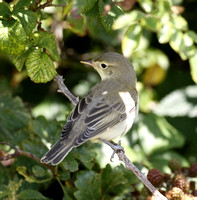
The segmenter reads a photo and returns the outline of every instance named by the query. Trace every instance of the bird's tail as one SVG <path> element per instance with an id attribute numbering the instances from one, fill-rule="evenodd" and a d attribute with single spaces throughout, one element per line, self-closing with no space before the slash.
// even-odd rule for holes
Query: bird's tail
<path id="1" fill-rule="evenodd" d="M 72 149 L 73 147 L 72 143 L 71 145 L 66 145 L 64 141 L 63 143 L 61 140 L 62 139 L 58 140 L 52 148 L 41 158 L 41 162 L 47 164 L 51 162 L 52 165 L 56 165 L 60 163 L 67 155 Z"/>

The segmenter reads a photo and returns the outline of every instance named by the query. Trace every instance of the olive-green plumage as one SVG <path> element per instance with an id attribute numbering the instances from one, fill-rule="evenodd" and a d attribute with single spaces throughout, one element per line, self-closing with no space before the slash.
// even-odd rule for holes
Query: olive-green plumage
<path id="1" fill-rule="evenodd" d="M 90 61 L 83 61 L 81 62 L 90 65 L 98 72 L 101 77 L 101 81 L 93 87 L 85 97 L 81 99 L 77 105 L 72 111 L 67 120 L 67 122 L 63 128 L 61 137 L 51 149 L 45 154 L 41 160 L 44 163 L 52 163 L 52 165 L 56 165 L 60 163 L 71 150 L 89 140 L 97 142 L 100 141 L 99 138 L 109 141 L 126 134 L 131 127 L 138 111 L 138 94 L 136 88 L 136 77 L 135 72 L 130 62 L 120 54 L 112 52 L 108 52 L 97 58 Z"/>

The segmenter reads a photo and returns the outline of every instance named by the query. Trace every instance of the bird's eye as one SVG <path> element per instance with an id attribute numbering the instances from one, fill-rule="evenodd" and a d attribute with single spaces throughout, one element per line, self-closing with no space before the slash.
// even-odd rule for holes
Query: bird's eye
<path id="1" fill-rule="evenodd" d="M 101 63 L 101 66 L 103 69 L 107 68 L 107 65 L 103 63 Z"/>

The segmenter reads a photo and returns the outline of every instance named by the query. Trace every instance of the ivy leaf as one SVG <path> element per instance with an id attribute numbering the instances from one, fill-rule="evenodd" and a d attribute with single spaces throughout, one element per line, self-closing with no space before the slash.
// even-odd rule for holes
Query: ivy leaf
<path id="1" fill-rule="evenodd" d="M 51 57 L 54 61 L 59 61 L 60 59 L 56 44 L 56 42 L 53 34 L 52 34 L 48 32 L 38 31 L 40 32 L 37 32 L 30 36 L 31 40 L 32 41 L 34 46 L 38 46 L 38 47 L 46 49 Z"/>
<path id="2" fill-rule="evenodd" d="M 110 0 L 105 1 L 103 0 L 99 0 L 99 10 L 101 21 L 103 25 L 106 29 L 106 30 L 110 31 L 113 24 L 116 18 L 117 19 L 120 15 L 124 14 L 123 13 L 122 9 L 118 6 L 114 4 L 115 3 Z"/>
<path id="3" fill-rule="evenodd" d="M 142 148 L 147 155 L 149 155 L 156 152 L 160 152 L 168 149 L 177 148 L 183 146 L 184 142 L 184 138 L 183 136 L 178 130 L 168 123 L 166 119 L 151 113 L 147 115 L 143 117 L 143 118 L 139 124 L 138 132 L 141 145 Z"/>
<path id="4" fill-rule="evenodd" d="M 192 78 L 195 83 L 197 83 L 197 69 L 196 65 L 197 61 L 197 50 L 196 50 L 194 55 L 193 56 L 189 58 L 190 67 Z"/>
<path id="5" fill-rule="evenodd" d="M 19 54 L 25 49 L 26 45 L 26 34 L 21 24 L 15 20 L 8 21 L 4 20 L 0 20 L 0 50 L 12 55 Z"/>
<path id="6" fill-rule="evenodd" d="M 77 187 L 78 191 L 74 193 L 74 194 L 77 199 L 78 200 L 85 200 L 89 199 L 94 200 L 100 200 L 101 198 L 101 179 L 100 174 L 98 174 L 93 171 L 85 171 L 83 172 L 82 172 L 77 175 L 77 179 L 75 182 L 75 186 Z"/>
<path id="7" fill-rule="evenodd" d="M 11 15 L 11 10 L 10 12 L 9 4 L 5 3 L 6 2 L 1 2 L 0 5 L 0 17 L 5 18 L 3 19 L 8 19 Z"/>
<path id="8" fill-rule="evenodd" d="M 30 78 L 36 83 L 45 83 L 53 79 L 55 76 L 57 72 L 56 73 L 55 67 L 51 59 L 48 55 L 48 54 L 44 52 L 43 53 L 41 49 L 36 49 L 29 55 L 26 62 L 26 66 L 27 72 Z"/>
<path id="9" fill-rule="evenodd" d="M 35 27 L 36 27 L 37 22 L 37 18 L 35 13 L 29 10 L 26 10 L 18 9 L 13 12 L 13 16 L 17 18 L 20 22 L 22 25 L 27 35 L 30 35 Z"/>
<path id="10" fill-rule="evenodd" d="M 18 196 L 19 196 L 19 199 L 24 200 L 46 200 L 49 198 L 44 197 L 41 193 L 35 190 L 29 189 L 25 189 L 27 190 L 23 190 Z"/>
<path id="11" fill-rule="evenodd" d="M 131 25 L 123 37 L 122 42 L 122 50 L 125 57 L 129 57 L 137 47 L 139 43 L 142 31 L 142 27 L 140 25 L 136 24 L 132 25 Z"/>

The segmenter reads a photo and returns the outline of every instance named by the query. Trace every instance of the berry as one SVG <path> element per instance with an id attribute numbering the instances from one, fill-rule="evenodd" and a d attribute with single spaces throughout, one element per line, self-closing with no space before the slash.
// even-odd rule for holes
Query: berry
<path id="1" fill-rule="evenodd" d="M 149 170 L 147 177 L 150 182 L 156 187 L 158 187 L 163 181 L 163 176 L 161 172 L 157 169 L 153 169 Z"/>
<path id="2" fill-rule="evenodd" d="M 167 199 L 170 200 L 182 200 L 183 196 L 184 196 L 184 192 L 179 188 L 177 187 L 173 187 L 172 190 L 168 191 L 166 194 Z"/>
<path id="3" fill-rule="evenodd" d="M 189 182 L 188 182 L 186 177 L 182 174 L 176 174 L 173 179 L 173 186 L 176 187 L 180 188 L 181 189 L 185 192 L 188 193 L 189 191 L 190 186 Z"/>

